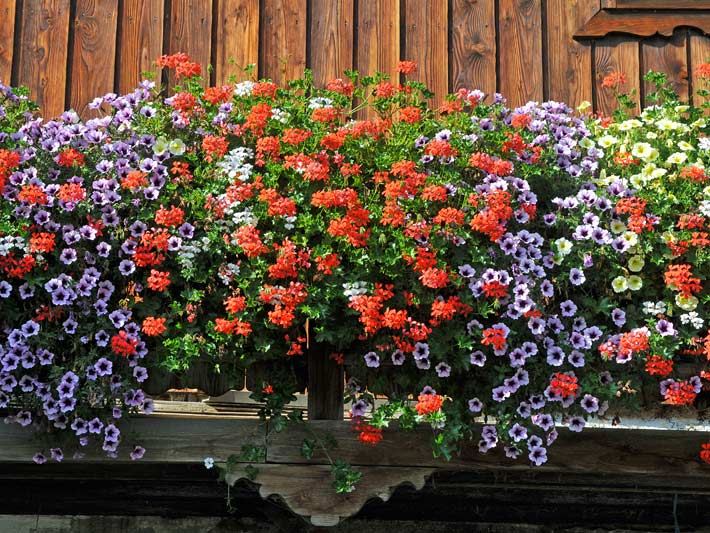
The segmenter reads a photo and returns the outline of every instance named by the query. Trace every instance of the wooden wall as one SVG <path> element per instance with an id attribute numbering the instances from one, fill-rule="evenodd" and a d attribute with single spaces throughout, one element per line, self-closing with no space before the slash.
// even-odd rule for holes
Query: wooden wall
<path id="1" fill-rule="evenodd" d="M 626 72 L 630 85 L 643 94 L 642 73 L 651 68 L 668 72 L 684 97 L 692 91 L 694 65 L 710 58 L 710 39 L 697 30 L 682 26 L 670 37 L 641 37 L 617 34 L 583 41 L 573 40 L 573 35 L 610 0 L 0 0 L 0 80 L 16 85 L 27 85 L 47 115 L 53 115 L 70 106 L 84 113 L 88 102 L 96 95 L 130 90 L 159 54 L 186 51 L 205 66 L 213 64 L 210 83 L 222 83 L 249 63 L 257 65 L 258 75 L 280 82 L 300 74 L 308 66 L 321 83 L 351 67 L 367 73 L 379 70 L 394 73 L 400 58 L 419 62 L 418 78 L 426 82 L 439 96 L 462 87 L 503 92 L 513 104 L 545 99 L 563 100 L 573 105 L 592 100 L 599 111 L 608 112 L 615 103 L 600 86 L 604 74 L 614 69 Z"/>

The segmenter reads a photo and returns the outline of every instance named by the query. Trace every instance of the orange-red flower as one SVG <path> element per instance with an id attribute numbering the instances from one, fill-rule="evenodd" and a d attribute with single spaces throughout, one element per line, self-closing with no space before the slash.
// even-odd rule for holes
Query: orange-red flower
<path id="1" fill-rule="evenodd" d="M 125 177 L 121 181 L 121 187 L 125 189 L 134 190 L 143 187 L 147 186 L 148 182 L 147 178 L 147 174 L 138 170 L 133 170 L 128 172 Z"/>
<path id="2" fill-rule="evenodd" d="M 228 85 L 225 85 L 217 87 L 209 87 L 204 91 L 203 98 L 206 101 L 214 105 L 215 105 L 229 101 L 231 99 L 233 92 L 233 88 Z"/>
<path id="3" fill-rule="evenodd" d="M 184 211 L 178 207 L 171 207 L 167 209 L 162 207 L 156 212 L 155 219 L 156 224 L 168 227 L 175 227 L 181 225 L 184 221 Z"/>
<path id="4" fill-rule="evenodd" d="M 673 370 L 673 359 L 666 359 L 658 355 L 652 355 L 647 358 L 645 368 L 646 372 L 650 375 L 665 377 L 669 375 Z"/>
<path id="5" fill-rule="evenodd" d="M 422 416 L 434 413 L 440 410 L 444 401 L 444 397 L 436 394 L 422 394 L 418 396 L 418 401 L 414 408 L 418 414 Z"/>
<path id="6" fill-rule="evenodd" d="M 83 166 L 85 162 L 85 158 L 83 154 L 77 150 L 73 148 L 67 148 L 59 153 L 57 157 L 57 162 L 60 166 L 67 167 Z"/>
<path id="7" fill-rule="evenodd" d="M 21 157 L 19 153 L 5 149 L 0 149 L 0 195 L 3 192 L 7 179 L 12 171 L 20 165 Z"/>
<path id="8" fill-rule="evenodd" d="M 608 74 L 603 78 L 602 83 L 602 88 L 617 88 L 621 85 L 625 85 L 627 83 L 627 79 L 625 73 L 615 71 Z"/>
<path id="9" fill-rule="evenodd" d="M 373 446 L 380 442 L 383 438 L 382 429 L 371 425 L 363 420 L 359 417 L 353 419 L 353 430 L 359 433 L 358 440 L 364 444 Z"/>
<path id="10" fill-rule="evenodd" d="M 705 62 L 700 64 L 696 67 L 696 75 L 701 78 L 710 78 L 710 63 Z"/>
<path id="11" fill-rule="evenodd" d="M 152 269 L 149 276 L 147 280 L 147 284 L 148 288 L 152 290 L 157 292 L 161 292 L 165 291 L 170 284 L 170 273 L 168 272 L 160 271 Z"/>
<path id="12" fill-rule="evenodd" d="M 162 317 L 148 317 L 143 320 L 142 326 L 142 330 L 146 335 L 151 336 L 158 336 L 163 334 L 167 330 L 166 323 L 166 318 Z"/>
<path id="13" fill-rule="evenodd" d="M 664 275 L 665 282 L 668 287 L 679 291 L 683 296 L 688 297 L 694 294 L 699 293 L 702 289 L 702 285 L 701 280 L 693 275 L 691 265 L 685 264 L 669 265 Z"/>
<path id="14" fill-rule="evenodd" d="M 426 268 L 421 274 L 419 278 L 422 284 L 426 287 L 437 289 L 438 288 L 442 288 L 448 285 L 450 281 L 449 275 L 445 270 L 438 268 Z"/>
<path id="15" fill-rule="evenodd" d="M 314 109 L 311 115 L 311 119 L 316 122 L 328 123 L 333 122 L 338 118 L 338 110 L 333 107 L 323 107 Z"/>
<path id="16" fill-rule="evenodd" d="M 36 253 L 37 252 L 50 252 L 54 250 L 55 244 L 56 234 L 47 232 L 39 232 L 31 235 L 29 242 L 30 252 Z"/>
<path id="17" fill-rule="evenodd" d="M 46 205 L 48 201 L 47 195 L 39 185 L 34 184 L 30 184 L 22 187 L 17 196 L 17 200 L 31 205 L 35 204 L 40 205 Z"/>
<path id="18" fill-rule="evenodd" d="M 331 275 L 334 269 L 340 265 L 340 260 L 338 254 L 334 253 L 331 253 L 324 256 L 319 256 L 315 258 L 316 263 L 316 267 L 318 271 L 323 273 L 327 275 Z"/>
<path id="19" fill-rule="evenodd" d="M 465 214 L 462 210 L 454 208 L 442 208 L 433 219 L 433 223 L 443 225 L 449 224 L 450 225 L 456 225 L 460 226 L 464 224 L 465 218 Z"/>
<path id="20" fill-rule="evenodd" d="M 412 106 L 407 106 L 400 109 L 399 113 L 399 117 L 401 121 L 411 124 L 414 124 L 420 121 L 422 115 L 421 111 L 418 107 Z"/>
<path id="21" fill-rule="evenodd" d="M 413 61 L 404 60 L 399 62 L 398 67 L 398 71 L 403 74 L 406 75 L 416 72 L 417 68 L 417 63 Z"/>
<path id="22" fill-rule="evenodd" d="M 706 443 L 703 443 L 702 446 L 700 453 L 700 457 L 703 462 L 710 464 L 710 442 Z M 707 77 L 710 77 L 710 65 L 708 65 L 708 73 Z"/>
<path id="23" fill-rule="evenodd" d="M 492 327 L 483 330 L 481 343 L 486 346 L 492 346 L 496 350 L 500 350 L 504 348 L 506 344 L 506 335 L 505 330 L 499 327 Z"/>
<path id="24" fill-rule="evenodd" d="M 555 373 L 550 382 L 550 390 L 561 397 L 565 398 L 576 395 L 579 389 L 578 379 L 575 375 L 564 373 Z"/>
<path id="25" fill-rule="evenodd" d="M 690 165 L 683 168 L 680 173 L 680 176 L 691 181 L 698 183 L 702 183 L 708 180 L 708 177 L 704 169 L 696 165 Z"/>
<path id="26" fill-rule="evenodd" d="M 261 240 L 260 236 L 260 232 L 255 226 L 245 225 L 239 228 L 233 235 L 233 239 L 236 241 L 237 245 L 241 247 L 247 257 L 252 258 L 268 252 L 268 247 L 265 246 Z"/>
<path id="27" fill-rule="evenodd" d="M 354 89 L 352 82 L 337 78 L 338 79 L 330 80 L 326 85 L 326 89 L 335 92 L 348 96 L 352 96 Z"/>
<path id="28" fill-rule="evenodd" d="M 133 338 L 129 338 L 125 330 L 121 330 L 111 338 L 111 346 L 112 350 L 115 354 L 127 357 L 136 353 L 136 348 L 138 344 L 137 340 Z"/>
<path id="29" fill-rule="evenodd" d="M 225 137 L 210 135 L 208 135 L 203 138 L 202 144 L 202 148 L 206 155 L 205 159 L 209 162 L 222 157 L 228 152 L 228 143 Z"/>
<path id="30" fill-rule="evenodd" d="M 696 400 L 697 395 L 692 384 L 686 381 L 681 381 L 679 382 L 673 382 L 668 385 L 665 393 L 663 403 L 669 405 L 675 405 L 679 406 L 692 404 Z"/>

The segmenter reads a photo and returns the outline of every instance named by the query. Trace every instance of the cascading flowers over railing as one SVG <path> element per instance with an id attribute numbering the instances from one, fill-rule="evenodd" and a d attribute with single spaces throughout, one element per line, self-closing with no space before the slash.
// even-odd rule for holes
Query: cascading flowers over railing
<path id="1" fill-rule="evenodd" d="M 351 73 L 316 89 L 309 74 L 280 88 L 270 81 L 247 81 L 203 88 L 200 67 L 183 54 L 160 57 L 158 66 L 174 70 L 177 84 L 168 96 L 147 80 L 127 96 L 107 95 L 92 102 L 95 118 L 82 121 L 71 111 L 49 122 L 38 118 L 23 92 L 3 87 L 0 102 L 0 314 L 0 408 L 10 411 L 6 420 L 38 429 L 50 440 L 38 444 L 37 462 L 97 447 L 116 457 L 121 442 L 130 441 L 131 458 L 140 458 L 146 451 L 119 429 L 124 412 L 151 412 L 153 402 L 141 389 L 154 368 L 180 372 L 206 362 L 236 384 L 243 370 L 258 362 L 261 382 L 253 394 L 279 428 L 287 420 L 282 407 L 292 398 L 311 342 L 347 368 L 353 425 L 363 443 L 376 445 L 393 419 L 403 430 L 424 421 L 434 428 L 434 453 L 448 457 L 473 437 L 483 453 L 500 446 L 507 455 L 541 466 L 562 425 L 578 433 L 589 418 L 639 402 L 637 391 L 653 376 L 662 377 L 659 394 L 666 404 L 693 404 L 704 383 L 705 373 L 669 377 L 684 350 L 708 356 L 706 275 L 710 191 L 705 169 L 708 127 L 701 111 L 678 102 L 659 83 L 658 104 L 634 118 L 601 119 L 579 115 L 562 103 L 530 103 L 511 110 L 502 96 L 461 89 L 436 110 L 426 104 L 431 95 L 421 83 Z M 351 491 L 358 476 L 337 460 L 333 467 L 338 490 Z M 412 62 L 400 64 L 402 80 L 417 70 Z M 388 402 L 375 408 L 373 393 L 387 393 Z M 304 442 L 304 450 L 314 454 L 319 438 Z"/>

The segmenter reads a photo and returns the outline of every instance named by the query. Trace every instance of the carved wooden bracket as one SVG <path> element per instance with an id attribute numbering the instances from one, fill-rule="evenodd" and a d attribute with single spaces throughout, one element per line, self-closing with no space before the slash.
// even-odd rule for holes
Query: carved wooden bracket
<path id="1" fill-rule="evenodd" d="M 278 497 L 293 512 L 309 520 L 315 526 L 328 527 L 337 525 L 340 521 L 357 513 L 367 501 L 378 498 L 386 502 L 397 487 L 403 484 L 413 485 L 416 490 L 422 490 L 427 478 L 437 469 L 422 467 L 358 467 L 363 476 L 355 491 L 348 494 L 336 494 L 333 488 L 330 467 L 323 465 L 298 465 L 265 464 L 257 465 L 258 472 L 253 483 L 259 486 L 259 493 L 262 498 Z M 225 476 L 226 482 L 232 485 L 237 481 L 246 477 L 244 469 L 238 468 Z"/>
<path id="2" fill-rule="evenodd" d="M 612 33 L 621 33 L 644 37 L 659 35 L 670 37 L 677 28 L 684 27 L 696 28 L 705 34 L 710 36 L 710 3 L 700 1 L 696 3 L 705 5 L 705 9 L 651 9 L 647 7 L 640 9 L 645 5 L 653 5 L 639 0 L 637 9 L 629 10 L 625 7 L 604 8 L 597 13 L 573 36 L 577 39 L 584 39 L 601 38 Z M 633 5 L 633 0 L 617 0 L 617 5 L 628 6 Z"/>
<path id="3" fill-rule="evenodd" d="M 179 410 L 175 406 L 168 410 L 166 403 L 158 403 L 158 414 L 131 419 L 123 434 L 136 436 L 147 451 L 143 462 L 165 465 L 201 465 L 206 456 L 221 462 L 240 451 L 243 445 L 265 445 L 267 462 L 252 464 L 258 470 L 254 482 L 263 498 L 278 499 L 296 514 L 309 518 L 312 524 L 323 527 L 337 524 L 341 520 L 358 512 L 367 501 L 377 498 L 387 501 L 399 485 L 411 484 L 419 491 L 431 474 L 441 469 L 506 472 L 529 472 L 531 468 L 525 456 L 516 461 L 507 460 L 499 449 L 483 456 L 472 442 L 449 462 L 432 457 L 431 428 L 423 426 L 412 432 L 386 430 L 384 439 L 375 448 L 361 444 L 347 421 L 313 421 L 271 434 L 266 443 L 260 421 L 233 413 L 217 415 L 210 406 Z M 699 446 L 709 438 L 710 424 L 691 419 L 663 419 L 660 412 L 648 419 L 622 419 L 622 426 L 606 421 L 590 421 L 582 436 L 561 427 L 558 441 L 553 448 L 549 462 L 536 470 L 546 472 L 628 476 L 632 480 L 638 476 L 681 477 L 710 487 L 710 469 L 699 460 Z M 332 453 L 364 474 L 353 493 L 336 495 L 328 459 L 318 452 L 305 459 L 301 453 L 303 438 L 312 438 L 313 432 L 332 435 L 339 445 Z M 27 463 L 42 444 L 26 431 L 15 425 L 0 424 L 0 472 L 9 463 Z M 137 464 L 128 460 L 126 451 L 116 460 L 106 458 L 100 449 L 91 448 L 83 459 L 75 460 L 68 455 L 62 466 L 73 467 L 74 476 L 81 473 L 75 467 L 81 463 L 94 477 L 106 464 Z M 230 468 L 226 481 L 232 484 L 245 477 L 248 461 Z M 31 465 L 37 476 L 45 476 L 43 467 Z"/>

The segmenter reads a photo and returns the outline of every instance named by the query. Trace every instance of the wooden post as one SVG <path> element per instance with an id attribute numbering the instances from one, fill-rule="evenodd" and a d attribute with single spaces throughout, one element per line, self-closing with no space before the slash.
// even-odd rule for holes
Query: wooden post
<path id="1" fill-rule="evenodd" d="M 330 358 L 331 351 L 327 345 L 312 343 L 308 351 L 308 420 L 341 420 L 343 416 L 344 374 L 343 366 Z"/>

